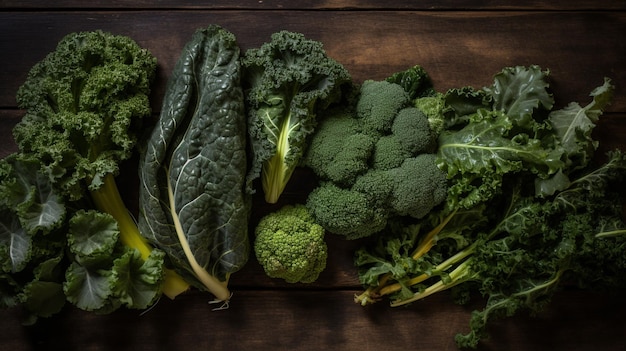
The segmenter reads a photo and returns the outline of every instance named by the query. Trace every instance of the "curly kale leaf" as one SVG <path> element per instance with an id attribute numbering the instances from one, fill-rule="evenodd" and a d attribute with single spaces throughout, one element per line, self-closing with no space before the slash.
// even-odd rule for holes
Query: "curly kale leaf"
<path id="1" fill-rule="evenodd" d="M 34 155 L 48 169 L 59 189 L 74 200 L 83 197 L 85 185 L 91 190 L 98 189 L 102 184 L 106 175 L 117 173 L 120 161 L 129 158 L 136 142 L 140 118 L 150 116 L 149 93 L 156 66 L 156 59 L 146 50 L 141 48 L 130 38 L 99 31 L 71 33 L 60 41 L 57 48 L 31 69 L 26 80 L 17 93 L 18 106 L 27 112 L 14 129 L 14 135 L 21 152 Z"/>
<path id="2" fill-rule="evenodd" d="M 247 50 L 242 60 L 246 90 L 246 100 L 248 108 L 249 133 L 253 154 L 247 186 L 252 190 L 252 182 L 261 175 L 266 200 L 272 204 L 277 201 L 306 150 L 307 139 L 315 130 L 318 111 L 339 100 L 342 95 L 342 84 L 350 82 L 350 76 L 347 70 L 339 63 L 327 56 L 320 42 L 308 39 L 299 33 L 281 31 L 273 34 L 270 41 L 257 48 Z"/>
<path id="3" fill-rule="evenodd" d="M 553 98 L 547 90 L 546 74 L 534 65 L 528 68 L 520 67 L 508 68 L 496 75 L 493 86 L 483 89 L 483 93 L 470 94 L 467 90 L 454 90 L 449 92 L 447 100 L 454 102 L 459 109 L 451 118 L 455 127 L 445 131 L 440 135 L 438 153 L 438 163 L 441 169 L 446 171 L 452 183 L 448 202 L 454 206 L 469 208 L 498 194 L 505 175 L 523 172 L 531 172 L 541 179 L 546 179 L 558 173 L 566 166 L 562 160 L 565 149 L 555 139 L 545 115 L 553 107 Z M 458 116 L 459 111 L 463 111 L 466 115 Z"/>

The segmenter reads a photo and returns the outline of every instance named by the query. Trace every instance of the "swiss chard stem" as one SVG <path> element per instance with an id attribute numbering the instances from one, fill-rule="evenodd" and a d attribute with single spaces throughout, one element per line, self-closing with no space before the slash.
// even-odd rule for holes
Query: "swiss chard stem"
<path id="1" fill-rule="evenodd" d="M 596 239 L 597 238 L 601 238 L 612 237 L 622 235 L 626 235 L 626 229 L 617 229 L 619 230 L 615 230 L 602 232 L 595 234 Z"/>
<path id="2" fill-rule="evenodd" d="M 459 252 L 445 261 L 441 263 L 435 267 L 434 272 L 442 272 L 447 270 L 470 255 L 474 252 L 475 245 L 473 245 Z M 398 283 L 388 285 L 381 289 L 380 288 L 379 295 L 381 296 L 388 295 L 395 292 L 400 291 L 403 286 Z M 406 282 L 406 286 L 412 286 L 420 283 L 432 277 L 432 275 L 424 273 L 410 279 Z"/>
<path id="3" fill-rule="evenodd" d="M 122 199 L 115 180 L 112 174 L 107 174 L 104 179 L 103 185 L 98 189 L 90 192 L 92 198 L 98 210 L 107 213 L 113 217 L 117 222 L 120 233 L 120 239 L 124 245 L 135 249 L 139 251 L 143 260 L 147 259 L 153 249 L 140 234 L 139 230 Z M 163 294 L 173 299 L 184 291 L 188 290 L 189 286 L 177 273 L 170 269 L 166 269 L 162 290 Z"/>
<path id="4" fill-rule="evenodd" d="M 434 245 L 436 236 L 443 230 L 448 223 L 454 216 L 457 210 L 456 210 L 451 213 L 436 227 L 431 230 L 415 249 L 412 255 L 412 259 L 416 260 L 426 254 Z"/>

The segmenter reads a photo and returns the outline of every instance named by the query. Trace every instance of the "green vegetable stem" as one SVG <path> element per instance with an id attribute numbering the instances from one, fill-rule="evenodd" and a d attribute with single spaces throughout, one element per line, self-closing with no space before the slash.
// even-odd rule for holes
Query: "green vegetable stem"
<path id="1" fill-rule="evenodd" d="M 148 242 L 140 233 L 135 221 L 131 216 L 124 203 L 121 197 L 113 175 L 106 175 L 100 188 L 90 191 L 91 196 L 97 208 L 102 211 L 109 214 L 116 220 L 120 233 L 120 239 L 124 245 L 135 249 L 139 251 L 143 260 L 147 260 L 153 250 L 152 246 Z M 162 288 L 162 292 L 168 297 L 172 299 L 189 289 L 189 284 L 179 275 L 171 269 L 165 269 L 165 275 Z"/>

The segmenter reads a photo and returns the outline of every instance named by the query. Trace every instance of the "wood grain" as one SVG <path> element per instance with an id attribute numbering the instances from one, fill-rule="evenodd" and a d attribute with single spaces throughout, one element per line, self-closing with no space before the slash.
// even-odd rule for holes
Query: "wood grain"
<path id="1" fill-rule="evenodd" d="M 159 65 L 152 101 L 155 114 L 159 111 L 165 83 L 181 50 L 195 29 L 214 23 L 235 33 L 243 50 L 263 44 L 273 32 L 283 29 L 298 31 L 323 42 L 328 53 L 348 68 L 355 80 L 380 79 L 418 63 L 428 69 L 438 90 L 467 85 L 479 87 L 490 84 L 494 74 L 505 66 L 537 64 L 550 71 L 558 106 L 573 101 L 587 102 L 589 92 L 608 75 L 617 87 L 613 103 L 594 132 L 600 143 L 599 155 L 613 148 L 626 149 L 626 41 L 626 2 L 619 0 L 598 2 L 587 0 L 528 1 L 523 3 L 491 0 L 359 1 L 351 0 L 301 1 L 225 1 L 162 0 L 157 2 L 122 0 L 110 1 L 42 0 L 20 1 L 0 0 L 0 158 L 16 150 L 10 131 L 23 115 L 15 103 L 15 94 L 33 64 L 42 59 L 64 35 L 76 31 L 100 29 L 132 37 L 157 57 Z M 407 308 L 393 309 L 384 303 L 364 308 L 353 303 L 352 298 L 360 289 L 351 255 L 365 241 L 347 242 L 330 234 L 328 267 L 314 284 L 290 284 L 267 278 L 253 256 L 243 270 L 233 275 L 231 285 L 236 294 L 229 311 L 210 312 L 207 295 L 195 291 L 171 301 L 165 298 L 143 316 L 137 311 L 120 310 L 110 315 L 100 316 L 70 308 L 59 315 L 31 327 L 21 327 L 19 310 L 0 311 L 0 350 L 226 350 L 455 350 L 454 334 L 467 331 L 470 312 L 484 303 L 478 295 L 469 306 L 456 306 L 445 292 Z M 626 302 L 617 294 L 566 289 L 558 293 L 546 310 L 537 316 L 519 315 L 492 324 L 491 339 L 481 344 L 478 350 L 569 350 L 621 350 L 626 329 Z M 316 180 L 305 170 L 298 170 L 299 182 L 290 184 L 280 204 L 269 206 L 256 196 L 252 227 L 257 219 L 285 203 L 302 201 Z M 133 203 L 136 176 L 132 160 L 122 169 L 124 195 Z"/>
<path id="2" fill-rule="evenodd" d="M 626 4 L 619 0 L 606 0 L 601 2 L 590 0 L 560 0 L 552 1 L 538 0 L 519 2 L 515 2 L 500 0 L 442 0 L 427 0 L 423 1 L 401 0 L 389 1 L 367 0 L 327 0 L 323 1 L 309 0 L 286 1 L 282 0 L 240 0 L 236 1 L 224 0 L 165 0 L 156 2 L 144 0 L 137 1 L 131 0 L 118 0 L 114 1 L 102 0 L 96 0 L 78 3 L 74 0 L 61 0 L 52 2 L 47 0 L 0 0 L 0 8 L 15 9 L 72 9 L 76 8 L 109 9 L 129 8 L 134 9 L 215 9 L 223 10 L 242 9 L 269 10 L 326 10 L 330 9 L 353 10 L 373 10 L 437 10 L 462 9 L 466 11 L 487 10 L 508 10 L 512 9 L 533 10 L 626 10 Z"/>
<path id="3" fill-rule="evenodd" d="M 379 79 L 417 64 L 422 65 L 430 74 L 437 88 L 441 90 L 468 85 L 479 87 L 491 84 L 493 75 L 507 66 L 536 64 L 551 71 L 558 105 L 574 101 L 586 101 L 589 91 L 601 84 L 605 75 L 613 79 L 617 87 L 615 99 L 609 111 L 626 111 L 626 71 L 622 69 L 626 56 L 623 34 L 626 30 L 626 12 L 619 11 L 581 12 L 479 12 L 445 11 L 439 12 L 385 11 L 273 11 L 269 12 L 247 11 L 151 11 L 129 12 L 110 11 L 82 12 L 44 12 L 0 13 L 0 33 L 7 33 L 0 36 L 0 77 L 6 77 L 0 88 L 0 107 L 15 107 L 15 92 L 23 82 L 30 67 L 55 48 L 57 42 L 69 32 L 100 29 L 130 36 L 156 56 L 159 62 L 159 76 L 155 88 L 154 108 L 158 110 L 166 79 L 184 45 L 196 29 L 212 23 L 221 25 L 236 35 L 243 50 L 261 45 L 277 30 L 284 29 L 302 32 L 309 37 L 323 42 L 328 54 L 346 66 L 356 81 Z"/>
<path id="4" fill-rule="evenodd" d="M 364 308 L 351 302 L 354 291 L 290 291 L 243 290 L 235 292 L 237 297 L 228 311 L 211 311 L 205 297 L 195 294 L 180 297 L 173 301 L 162 300 L 150 311 L 143 315 L 136 311 L 123 310 L 110 315 L 100 316 L 69 308 L 58 318 L 27 328 L 20 327 L 17 310 L 3 316 L 0 343 L 3 350 L 19 351 L 34 350 L 88 350 L 92 351 L 157 350 L 290 350 L 309 351 L 330 350 L 354 351 L 456 350 L 453 337 L 458 333 L 467 333 L 470 311 L 481 307 L 482 302 L 479 298 L 466 306 L 454 305 L 445 293 L 430 298 L 410 307 L 394 310 L 383 304 Z M 491 338 L 481 345 L 477 350 L 544 351 L 620 350 L 623 345 L 623 336 L 626 329 L 623 319 L 626 308 L 618 296 L 594 293 L 565 291 L 557 294 L 553 302 L 541 315 L 533 317 L 523 313 L 495 324 L 490 328 Z"/>

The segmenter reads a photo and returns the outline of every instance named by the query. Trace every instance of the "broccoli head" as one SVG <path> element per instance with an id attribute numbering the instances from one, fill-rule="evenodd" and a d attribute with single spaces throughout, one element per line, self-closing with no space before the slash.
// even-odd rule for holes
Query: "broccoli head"
<path id="1" fill-rule="evenodd" d="M 421 218 L 446 199 L 447 191 L 447 176 L 437 167 L 436 154 L 444 106 L 437 95 L 423 85 L 426 81 L 415 78 L 401 80 L 411 87 L 418 87 L 426 95 L 418 94 L 416 100 L 422 101 L 418 108 L 411 98 L 412 94 L 401 85 L 390 81 L 365 81 L 360 88 L 360 93 L 350 107 L 326 111 L 312 137 L 303 165 L 311 168 L 321 181 L 319 187 L 309 194 L 307 205 L 314 219 L 329 232 L 342 235 L 349 239 L 356 239 L 371 235 L 383 229 L 391 217 L 402 216 Z"/>
<path id="2" fill-rule="evenodd" d="M 258 261 L 268 276 L 272 278 L 281 278 L 290 283 L 311 283 L 318 279 L 319 275 L 326 267 L 327 254 L 327 245 L 324 239 L 325 231 L 323 227 L 316 223 L 306 207 L 300 203 L 293 205 L 286 205 L 278 210 L 263 217 L 255 228 L 255 235 L 254 250 Z"/>

